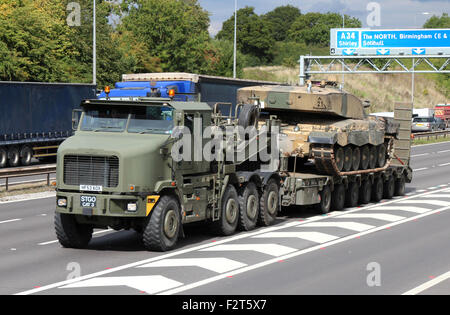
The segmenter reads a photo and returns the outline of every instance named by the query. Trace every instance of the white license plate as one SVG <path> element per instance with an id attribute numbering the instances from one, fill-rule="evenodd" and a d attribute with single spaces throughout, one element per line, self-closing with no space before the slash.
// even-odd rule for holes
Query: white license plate
<path id="1" fill-rule="evenodd" d="M 96 196 L 89 196 L 83 195 L 81 196 L 80 197 L 80 203 L 81 207 L 86 208 L 95 208 L 96 206 L 96 202 L 97 200 Z"/>
<path id="2" fill-rule="evenodd" d="M 87 191 L 98 192 L 102 192 L 102 186 L 96 185 L 80 185 L 80 191 Z"/>

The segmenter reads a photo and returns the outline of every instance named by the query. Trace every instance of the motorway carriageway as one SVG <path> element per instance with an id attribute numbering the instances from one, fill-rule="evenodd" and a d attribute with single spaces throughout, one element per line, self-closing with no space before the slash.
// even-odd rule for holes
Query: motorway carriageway
<path id="1" fill-rule="evenodd" d="M 450 294 L 450 230 L 448 226 L 450 218 L 450 142 L 413 147 L 412 154 L 413 182 L 407 186 L 407 196 L 320 216 L 307 209 L 284 209 L 276 225 L 247 232 L 241 232 L 229 237 L 212 237 L 204 227 L 186 227 L 187 238 L 181 239 L 176 250 L 166 253 L 147 252 L 139 241 L 138 235 L 131 231 L 97 231 L 88 249 L 80 250 L 61 248 L 55 237 L 53 225 L 55 197 L 0 203 L 0 294 L 217 294 L 410 294 Z"/>

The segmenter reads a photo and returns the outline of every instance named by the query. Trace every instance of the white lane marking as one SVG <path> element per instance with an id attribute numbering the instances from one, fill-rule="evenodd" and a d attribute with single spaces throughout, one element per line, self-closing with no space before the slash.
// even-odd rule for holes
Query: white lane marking
<path id="1" fill-rule="evenodd" d="M 440 150 L 442 151 L 437 151 L 437 153 L 445 153 L 450 152 L 450 150 Z"/>
<path id="2" fill-rule="evenodd" d="M 399 203 L 404 204 L 413 204 L 420 203 L 433 205 L 440 206 L 450 206 L 450 202 L 446 201 L 432 200 L 425 200 L 416 199 L 412 200 L 405 200 L 399 201 Z"/>
<path id="3" fill-rule="evenodd" d="M 419 169 L 414 169 L 412 170 L 418 172 L 419 171 L 426 170 L 429 168 L 417 168 Z"/>
<path id="4" fill-rule="evenodd" d="M 446 166 L 450 165 L 450 163 L 446 163 L 442 164 L 438 164 L 439 167 Z"/>
<path id="5" fill-rule="evenodd" d="M 282 245 L 276 244 L 224 244 L 199 250 L 202 251 L 254 251 L 273 256 L 277 257 L 278 256 L 284 255 L 298 250 L 296 249 Z"/>
<path id="6" fill-rule="evenodd" d="M 34 194 L 37 196 L 26 197 L 18 198 L 19 199 L 10 200 L 0 201 L 0 205 L 5 204 L 19 202 L 23 202 L 28 201 L 41 199 L 54 198 L 56 197 L 56 193 L 54 192 L 50 192 L 50 193 L 43 195 L 41 194 L 43 193 L 38 193 Z"/>
<path id="7" fill-rule="evenodd" d="M 303 227 L 336 227 L 355 231 L 360 232 L 374 228 L 374 226 L 366 224 L 354 222 L 313 222 L 311 223 L 307 223 L 303 225 L 300 226 Z"/>
<path id="8" fill-rule="evenodd" d="M 423 198 L 450 198 L 450 193 L 448 194 L 435 194 L 431 195 L 423 196 Z"/>
<path id="9" fill-rule="evenodd" d="M 417 213 L 423 213 L 433 210 L 431 209 L 419 207 L 409 206 L 382 206 L 382 207 L 370 209 L 372 212 L 372 210 L 383 211 L 407 211 Z"/>
<path id="10" fill-rule="evenodd" d="M 222 273 L 247 266 L 248 265 L 228 258 L 218 257 L 220 258 L 185 258 L 165 259 L 136 267 L 139 268 L 162 267 L 176 267 L 191 266 L 195 266 L 213 271 L 218 273 Z"/>
<path id="11" fill-rule="evenodd" d="M 19 221 L 23 219 L 10 219 L 12 220 L 0 221 L 0 224 L 8 223 L 13 222 Z"/>
<path id="12" fill-rule="evenodd" d="M 398 221 L 404 219 L 405 217 L 390 214 L 378 213 L 352 213 L 350 214 L 345 214 L 339 217 L 340 218 L 350 218 L 355 219 L 353 218 L 371 219 L 375 219 L 392 222 Z"/>
<path id="13" fill-rule="evenodd" d="M 269 228 L 264 228 L 254 232 L 244 233 L 212 243 L 205 244 L 196 246 L 182 250 L 176 251 L 159 256 L 139 261 L 134 262 L 113 268 L 85 275 L 77 278 L 65 280 L 58 282 L 16 293 L 13 295 L 29 295 L 48 290 L 87 279 L 93 278 L 131 268 L 147 263 L 188 253 L 198 250 L 223 244 L 250 237 L 254 235 L 265 233 L 268 231 L 281 230 L 287 227 L 297 226 L 302 223 L 292 221 Z M 304 223 L 311 222 L 320 221 L 324 219 L 338 218 L 342 215 L 342 211 L 336 211 L 328 216 L 316 216 L 306 220 Z M 339 239 L 343 241 L 349 240 L 356 237 L 377 231 L 396 224 L 389 224 L 379 228 L 371 229 L 371 230 Z M 425 192 L 425 193 L 404 198 L 403 200 L 414 198 L 440 192 L 450 191 L 450 189 L 447 188 L 431 192 Z M 347 214 L 363 210 L 367 210 L 379 206 L 379 203 L 361 208 L 356 208 L 346 212 Z M 416 216 L 411 218 L 411 220 L 425 216 L 448 209 L 448 207 L 426 213 L 426 214 Z M 398 199 L 394 199 L 386 202 L 382 205 L 386 205 L 398 202 Z M 320 249 L 324 246 L 322 245 L 318 247 L 311 247 L 304 250 L 310 250 Z M 410 221 L 409 219 L 399 222 L 402 223 Z M 331 241 L 330 245 L 336 244 L 335 241 Z M 278 263 L 278 260 L 273 261 Z"/>
<path id="14" fill-rule="evenodd" d="M 151 276 L 139 276 L 117 277 L 103 277 L 95 278 L 67 285 L 59 288 L 61 289 L 70 288 L 100 287 L 111 286 L 127 286 L 146 293 L 150 294 L 154 294 L 162 291 L 167 290 L 183 285 L 183 283 L 170 279 L 160 275 L 153 275 Z"/>
<path id="15" fill-rule="evenodd" d="M 60 241 L 56 240 L 51 240 L 53 241 L 49 241 L 36 244 L 40 246 L 52 244 L 54 243 L 58 243 Z M 93 235 L 95 235 L 108 232 L 115 231 L 111 229 L 105 229 L 107 230 L 102 230 L 94 232 L 93 231 Z"/>
<path id="16" fill-rule="evenodd" d="M 439 209 L 399 221 L 391 223 L 366 231 L 344 237 L 330 242 L 325 245 L 317 245 L 299 251 L 275 258 L 273 258 L 257 264 L 249 266 L 223 274 L 186 285 L 173 289 L 159 293 L 157 295 L 170 295 L 175 294 L 211 283 L 249 271 L 261 268 L 272 264 L 277 263 L 281 260 L 285 260 L 315 251 L 320 250 L 326 247 L 334 245 L 366 235 L 376 232 L 398 225 L 440 212 L 445 210 L 449 210 L 450 207 L 445 207 Z"/>
<path id="17" fill-rule="evenodd" d="M 402 294 L 403 295 L 415 295 L 420 293 L 448 279 L 450 279 L 450 271 L 448 272 L 443 274 L 425 283 Z"/>
<path id="18" fill-rule="evenodd" d="M 262 234 L 255 236 L 252 237 L 255 238 L 298 238 L 317 243 L 323 243 L 331 241 L 336 239 L 339 237 L 332 235 L 328 234 L 319 232 L 270 232 Z"/>
<path id="19" fill-rule="evenodd" d="M 423 154 L 419 154 L 411 155 L 411 159 L 413 157 L 426 156 L 430 154 L 431 153 L 421 153 Z"/>

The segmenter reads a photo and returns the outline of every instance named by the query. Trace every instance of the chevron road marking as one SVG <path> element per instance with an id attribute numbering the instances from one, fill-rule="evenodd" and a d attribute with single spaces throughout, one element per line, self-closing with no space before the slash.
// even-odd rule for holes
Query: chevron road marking
<path id="1" fill-rule="evenodd" d="M 354 222 L 310 222 L 312 223 L 307 223 L 300 226 L 303 227 L 336 227 L 355 231 L 360 232 L 374 228 L 374 226 L 366 224 Z"/>
<path id="2" fill-rule="evenodd" d="M 200 250 L 201 251 L 254 251 L 273 256 L 277 257 L 283 255 L 293 252 L 298 250 L 297 249 L 277 244 L 222 244 L 224 245 L 219 245 Z"/>
<path id="3" fill-rule="evenodd" d="M 118 286 L 127 286 L 146 293 L 150 294 L 154 294 L 162 291 L 171 289 L 183 285 L 183 283 L 158 275 L 154 275 L 150 276 L 140 276 L 118 277 L 102 277 L 94 278 L 74 283 L 59 288 L 62 288 L 60 289 L 69 288 L 103 287 Z"/>
<path id="4" fill-rule="evenodd" d="M 381 211 L 405 211 L 417 213 L 423 213 L 433 210 L 431 209 L 419 207 L 409 206 L 382 206 L 378 208 L 369 209 L 372 211 L 372 210 Z"/>
<path id="5" fill-rule="evenodd" d="M 406 218 L 404 217 L 395 215 L 380 213 L 351 213 L 347 214 L 343 214 L 337 218 L 350 218 L 375 219 L 387 221 L 392 222 L 398 221 Z M 377 210 L 379 210 L 378 207 Z"/>
<path id="6" fill-rule="evenodd" d="M 405 204 L 414 204 L 421 203 L 433 205 L 444 207 L 446 206 L 450 206 L 450 202 L 446 201 L 432 200 L 419 200 L 416 199 L 412 200 L 403 200 L 398 203 Z"/>
<path id="7" fill-rule="evenodd" d="M 448 194 L 438 194 L 430 195 L 422 196 L 422 198 L 450 198 L 450 193 Z"/>
<path id="8" fill-rule="evenodd" d="M 331 241 L 336 239 L 340 237 L 319 232 L 269 232 L 267 233 L 262 234 L 255 236 L 252 237 L 255 238 L 298 238 L 306 240 L 317 243 L 323 243 Z"/>
<path id="9" fill-rule="evenodd" d="M 165 259 L 136 267 L 138 268 L 161 267 L 173 267 L 192 266 L 196 266 L 213 271 L 218 273 L 222 273 L 247 266 L 246 264 L 229 259 L 220 257 L 221 258 L 191 258 L 169 259 Z"/>

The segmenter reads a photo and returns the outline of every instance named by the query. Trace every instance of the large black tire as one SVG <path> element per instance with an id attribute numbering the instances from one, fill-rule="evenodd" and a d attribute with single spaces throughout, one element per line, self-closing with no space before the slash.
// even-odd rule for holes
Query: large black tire
<path id="1" fill-rule="evenodd" d="M 149 218 L 147 219 L 147 223 L 143 231 L 142 237 L 144 245 L 148 250 L 155 251 L 167 251 L 173 249 L 177 242 L 179 236 L 181 225 L 181 220 L 180 215 L 181 213 L 179 204 L 177 200 L 174 196 L 166 195 L 161 197 L 158 203 L 151 213 Z"/>
<path id="2" fill-rule="evenodd" d="M 15 167 L 20 165 L 20 157 L 19 150 L 17 147 L 13 146 L 8 148 L 8 165 L 11 167 Z"/>
<path id="3" fill-rule="evenodd" d="M 405 194 L 405 183 L 406 183 L 404 175 L 400 175 L 402 176 L 395 180 L 395 193 L 394 191 L 395 196 L 404 196 Z"/>
<path id="4" fill-rule="evenodd" d="M 235 232 L 238 225 L 239 219 L 239 200 L 237 192 L 234 186 L 228 185 L 226 189 L 222 198 L 221 209 L 221 214 L 219 220 L 213 222 L 212 229 L 214 234 L 226 236 L 231 235 Z"/>
<path id="5" fill-rule="evenodd" d="M 26 145 L 22 147 L 20 151 L 20 160 L 22 165 L 27 166 L 31 164 L 31 161 L 33 156 L 33 152 L 32 148 L 27 145 Z"/>
<path id="6" fill-rule="evenodd" d="M 389 176 L 388 180 L 384 182 L 384 190 L 383 197 L 386 199 L 392 199 L 395 193 L 395 180 L 393 176 Z"/>
<path id="7" fill-rule="evenodd" d="M 244 186 L 240 189 L 239 198 L 240 213 L 239 218 L 239 229 L 247 231 L 254 229 L 256 227 L 257 221 L 259 214 L 259 195 L 258 190 L 256 186 L 253 182 L 249 182 Z"/>
<path id="8" fill-rule="evenodd" d="M 359 188 L 358 183 L 354 182 L 350 182 L 352 183 L 349 183 L 348 188 L 346 192 L 346 197 L 345 199 L 347 208 L 348 207 L 355 207 L 358 205 L 359 199 Z"/>
<path id="9" fill-rule="evenodd" d="M 244 104 L 241 108 L 238 119 L 238 125 L 244 128 L 244 129 L 250 126 L 256 126 L 259 114 L 259 110 L 257 106 L 249 104 Z"/>
<path id="10" fill-rule="evenodd" d="M 0 168 L 3 168 L 7 166 L 8 161 L 7 150 L 4 148 L 0 148 Z"/>
<path id="11" fill-rule="evenodd" d="M 329 186 L 327 185 L 323 187 L 322 191 L 319 192 L 320 196 L 320 202 L 321 203 L 317 204 L 317 209 L 319 213 L 324 214 L 328 213 L 330 211 L 331 205 L 331 199 L 332 199 L 331 195 L 331 191 Z"/>
<path id="12" fill-rule="evenodd" d="M 384 188 L 383 181 L 381 177 L 379 177 L 375 179 L 373 184 L 372 187 L 372 201 L 377 202 L 379 202 L 383 197 Z"/>
<path id="13" fill-rule="evenodd" d="M 262 226 L 267 226 L 272 225 L 275 221 L 278 214 L 279 208 L 279 187 L 277 181 L 274 179 L 270 179 L 264 188 L 260 200 L 260 208 L 258 220 L 258 224 Z"/>
<path id="14" fill-rule="evenodd" d="M 63 247 L 70 248 L 86 248 L 91 239 L 93 231 L 93 226 L 87 225 L 77 223 L 75 216 L 71 214 L 64 214 L 55 212 L 54 223 L 56 235 L 59 242 Z"/>
<path id="15" fill-rule="evenodd" d="M 359 202 L 362 204 L 367 204 L 371 201 L 372 191 L 372 186 L 369 180 L 366 180 L 362 181 L 359 194 Z"/>
<path id="16" fill-rule="evenodd" d="M 345 188 L 343 184 L 338 184 L 334 186 L 334 189 L 332 195 L 332 203 L 331 208 L 334 210 L 339 211 L 344 209 L 345 203 Z"/>

